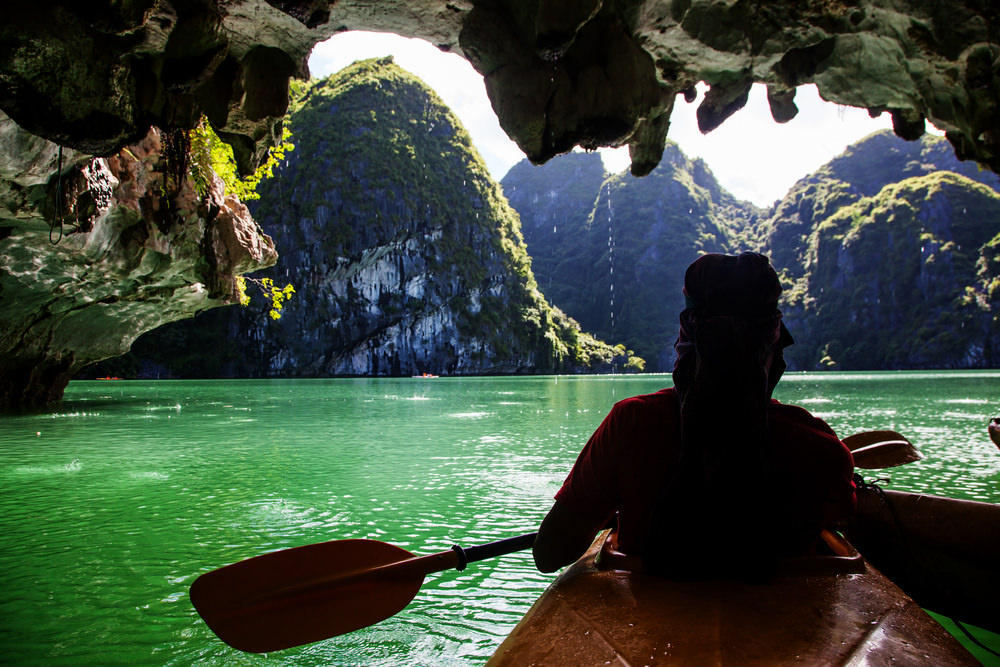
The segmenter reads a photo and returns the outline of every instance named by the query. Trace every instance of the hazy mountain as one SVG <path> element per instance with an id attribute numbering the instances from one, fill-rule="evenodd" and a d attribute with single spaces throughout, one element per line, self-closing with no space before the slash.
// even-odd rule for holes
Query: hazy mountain
<path id="1" fill-rule="evenodd" d="M 554 304 L 601 338 L 625 345 L 647 361 L 647 370 L 670 371 L 673 361 L 673 344 L 677 331 L 677 316 L 684 303 L 681 291 L 684 269 L 703 252 L 731 252 L 754 248 L 753 231 L 762 211 L 747 202 L 738 201 L 723 189 L 702 161 L 688 159 L 672 141 L 664 151 L 663 160 L 650 175 L 638 179 L 626 173 L 609 176 L 599 169 L 605 179 L 593 188 L 601 161 L 597 154 L 567 154 L 537 168 L 524 161 L 513 167 L 502 181 L 505 194 L 521 216 L 526 242 L 542 285 Z"/>

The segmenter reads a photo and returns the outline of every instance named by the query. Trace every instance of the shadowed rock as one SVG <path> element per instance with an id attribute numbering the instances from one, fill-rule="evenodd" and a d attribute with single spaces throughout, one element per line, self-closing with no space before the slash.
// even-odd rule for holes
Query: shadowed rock
<path id="1" fill-rule="evenodd" d="M 355 29 L 387 31 L 424 39 L 466 57 L 482 73 L 502 127 L 536 164 L 573 148 L 637 144 L 631 153 L 643 156 L 638 172 L 649 172 L 676 95 L 703 80 L 711 90 L 699 114 L 702 131 L 710 131 L 741 106 L 745 88 L 755 81 L 772 85 L 772 106 L 779 121 L 793 113 L 787 90 L 812 81 L 826 100 L 879 113 L 891 110 L 896 130 L 904 139 L 920 136 L 924 117 L 946 131 L 960 158 L 974 159 L 996 171 L 999 165 L 1000 10 L 990 3 L 907 0 L 887 5 L 869 0 L 804 3 L 787 0 L 763 3 L 692 0 L 662 2 L 511 0 L 490 3 L 425 1 L 372 3 L 355 0 L 236 0 L 223 4 L 215 0 L 100 2 L 41 1 L 8 7 L 0 33 L 0 108 L 31 133 L 94 155 L 107 155 L 145 136 L 149 126 L 190 128 L 204 112 L 236 150 L 241 169 L 248 172 L 262 157 L 287 106 L 287 78 L 307 75 L 305 61 L 313 45 L 340 31 Z"/>
<path id="2" fill-rule="evenodd" d="M 4 314 L 0 322 L 0 405 L 31 405 L 59 399 L 68 381 L 87 364 L 127 352 L 134 338 L 165 323 L 236 301 L 235 276 L 272 265 L 277 259 L 272 240 L 261 232 L 240 200 L 222 195 L 222 183 L 216 179 L 206 197 L 199 196 L 187 179 L 177 187 L 165 179 L 159 131 L 151 130 L 144 139 L 105 159 L 63 151 L 60 178 L 57 147 L 18 128 L 11 120 L 0 116 L 0 147 L 19 146 L 20 163 L 7 163 L 0 175 L 0 190 L 7 206 L 0 221 L 0 288 Z"/>

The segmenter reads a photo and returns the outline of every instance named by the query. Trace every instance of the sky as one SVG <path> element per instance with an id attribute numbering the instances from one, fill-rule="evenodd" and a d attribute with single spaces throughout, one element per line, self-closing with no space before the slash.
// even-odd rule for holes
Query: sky
<path id="1" fill-rule="evenodd" d="M 779 199 L 799 180 L 841 153 L 849 145 L 879 129 L 892 128 L 888 113 L 872 120 L 866 110 L 836 105 L 821 100 L 814 85 L 800 86 L 794 99 L 799 109 L 797 117 L 784 124 L 775 123 L 771 117 L 764 85 L 754 84 L 747 105 L 706 136 L 698 130 L 695 112 L 706 87 L 699 85 L 699 98 L 690 104 L 679 98 L 672 114 L 668 138 L 676 142 L 689 158 L 702 157 L 723 187 L 737 197 L 766 208 Z M 462 56 L 444 53 L 423 40 L 406 38 L 388 33 L 344 32 L 316 46 L 308 61 L 312 77 L 323 78 L 358 60 L 393 55 L 396 63 L 428 84 L 461 120 L 495 180 L 500 181 L 510 168 L 526 156 L 502 130 L 487 97 L 482 78 Z M 615 174 L 629 168 L 627 148 L 600 150 L 607 169 Z"/>

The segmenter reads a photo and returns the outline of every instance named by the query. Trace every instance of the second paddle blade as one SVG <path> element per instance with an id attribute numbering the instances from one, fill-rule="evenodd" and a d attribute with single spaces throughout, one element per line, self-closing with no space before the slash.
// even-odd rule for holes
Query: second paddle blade
<path id="1" fill-rule="evenodd" d="M 852 451 L 855 467 L 865 469 L 884 469 L 920 460 L 924 457 L 910 442 L 901 440 L 874 443 Z"/>
<path id="2" fill-rule="evenodd" d="M 226 643 L 240 650 L 257 653 L 269 652 L 313 642 L 367 627 L 399 612 L 414 598 L 423 581 L 423 575 L 389 570 L 373 571 L 380 566 L 411 559 L 413 555 L 399 547 L 378 541 L 357 539 L 327 542 L 278 551 L 236 563 L 201 575 L 191 586 L 190 595 L 193 604 L 208 626 Z"/>

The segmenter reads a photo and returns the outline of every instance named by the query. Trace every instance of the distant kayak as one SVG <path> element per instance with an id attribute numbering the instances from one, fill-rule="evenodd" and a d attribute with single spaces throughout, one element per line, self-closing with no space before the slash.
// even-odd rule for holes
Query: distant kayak
<path id="1" fill-rule="evenodd" d="M 844 538 L 830 532 L 823 535 L 831 555 L 786 560 L 770 584 L 751 584 L 727 580 L 679 581 L 639 574 L 620 568 L 628 565 L 628 559 L 610 550 L 604 532 L 585 555 L 561 574 L 536 602 L 487 663 L 489 667 L 533 665 L 559 666 L 684 664 L 689 665 L 809 664 L 813 665 L 878 664 L 979 665 L 978 661 L 952 636 L 882 574 L 873 568 Z"/>
<path id="2" fill-rule="evenodd" d="M 98 380 L 120 380 L 123 378 L 117 377 L 107 376 L 105 377 L 101 377 L 95 378 Z"/>
<path id="3" fill-rule="evenodd" d="M 423 374 L 415 375 L 414 375 L 410 377 L 417 378 L 436 378 L 440 377 L 437 375 L 426 373 L 421 373 Z"/>

